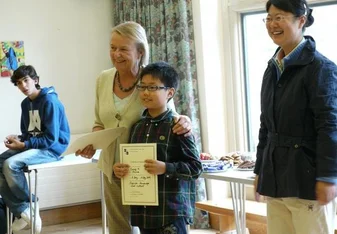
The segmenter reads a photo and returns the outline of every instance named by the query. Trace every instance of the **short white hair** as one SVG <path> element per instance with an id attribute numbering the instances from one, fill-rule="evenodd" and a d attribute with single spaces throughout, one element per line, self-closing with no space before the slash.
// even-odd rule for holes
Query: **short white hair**
<path id="1" fill-rule="evenodd" d="M 145 66 L 149 63 L 149 47 L 145 30 L 141 25 L 135 22 L 131 21 L 127 21 L 127 22 L 122 23 L 112 28 L 112 33 L 114 33 L 115 32 L 132 40 L 137 44 L 138 49 L 142 51 L 143 52 L 143 56 L 140 65 Z"/>

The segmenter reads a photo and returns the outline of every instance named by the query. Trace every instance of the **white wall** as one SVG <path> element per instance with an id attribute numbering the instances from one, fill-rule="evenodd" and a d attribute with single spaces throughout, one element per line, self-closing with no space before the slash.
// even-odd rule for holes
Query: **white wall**
<path id="1" fill-rule="evenodd" d="M 90 132 L 94 117 L 94 105 L 95 79 L 102 70 L 112 67 L 109 57 L 109 48 L 110 30 L 113 24 L 112 19 L 112 5 L 111 0 L 32 0 L 28 1 L 12 0 L 0 0 L 1 13 L 0 18 L 0 41 L 24 40 L 26 64 L 30 64 L 35 67 L 40 77 L 42 86 L 55 86 L 61 100 L 65 106 L 72 134 Z M 39 187 L 40 207 L 45 208 L 95 200 L 99 199 L 99 175 L 96 165 L 77 166 L 64 168 L 43 170 L 39 172 Z M 11 84 L 9 78 L 0 78 L 0 144 L 5 137 L 10 134 L 19 133 L 20 110 L 20 104 L 24 96 L 17 88 Z"/>
<path id="2" fill-rule="evenodd" d="M 220 108 L 225 105 L 226 87 L 225 80 L 222 78 L 225 77 L 225 73 L 223 64 L 226 56 L 224 46 L 224 20 L 221 6 L 221 0 L 210 0 L 206 1 L 200 0 L 193 0 L 192 4 L 193 8 L 193 15 L 195 39 L 198 80 L 199 94 L 201 110 L 201 128 L 203 151 L 208 152 L 216 156 L 220 156 L 229 151 L 229 139 L 226 138 L 226 133 L 229 129 L 226 122 L 226 115 L 225 108 Z M 212 180 L 207 180 L 207 191 L 208 199 L 220 199 L 228 196 L 227 186 L 223 186 L 223 182 Z M 212 187 L 217 188 L 216 192 L 212 193 Z"/>
<path id="3" fill-rule="evenodd" d="M 109 56 L 109 38 L 112 25 L 112 9 L 111 0 L 101 0 L 97 1 L 91 0 L 32 0 L 28 1 L 12 0 L 0 0 L 1 13 L 0 18 L 1 23 L 0 30 L 0 41 L 23 40 L 25 44 L 25 54 L 26 64 L 34 65 L 40 77 L 42 86 L 54 86 L 65 106 L 72 133 L 80 133 L 90 131 L 93 121 L 95 79 L 101 70 L 111 67 Z M 0 78 L 0 106 L 1 110 L 0 121 L 0 140 L 8 135 L 19 131 L 20 103 L 24 97 L 18 89 L 11 84 L 9 78 Z"/>

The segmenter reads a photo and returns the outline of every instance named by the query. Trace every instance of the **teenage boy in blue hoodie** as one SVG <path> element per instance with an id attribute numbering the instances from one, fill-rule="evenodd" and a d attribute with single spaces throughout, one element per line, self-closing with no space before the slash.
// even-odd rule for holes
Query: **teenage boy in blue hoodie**
<path id="1" fill-rule="evenodd" d="M 64 108 L 57 95 L 53 87 L 45 88 L 40 88 L 39 81 L 39 77 L 33 67 L 23 65 L 16 69 L 11 77 L 11 81 L 26 97 L 21 104 L 21 135 L 11 135 L 5 138 L 4 144 L 9 149 L 0 155 L 0 193 L 4 201 L 16 218 L 12 226 L 13 231 L 17 231 L 29 224 L 31 219 L 30 215 L 29 192 L 26 179 L 23 170 L 25 166 L 57 161 L 61 159 L 60 155 L 65 151 L 69 143 L 70 137 L 70 131 Z M 36 225 L 35 229 L 37 234 L 41 232 L 42 222 L 39 213 L 38 206 L 32 208 L 37 209 Z"/>

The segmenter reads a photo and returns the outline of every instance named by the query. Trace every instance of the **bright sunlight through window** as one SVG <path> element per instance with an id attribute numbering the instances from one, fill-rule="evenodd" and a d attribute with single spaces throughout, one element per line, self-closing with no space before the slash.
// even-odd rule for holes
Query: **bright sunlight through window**
<path id="1" fill-rule="evenodd" d="M 242 14 L 243 21 L 244 51 L 245 80 L 246 86 L 247 119 L 248 127 L 249 151 L 255 151 L 258 143 L 258 139 L 260 108 L 260 91 L 263 74 L 269 60 L 273 55 L 277 47 L 269 37 L 265 25 L 262 20 L 266 15 L 266 13 L 257 12 L 259 13 Z M 316 42 L 316 49 L 328 58 L 336 63 L 337 63 L 337 52 L 336 48 L 337 28 L 337 4 L 326 4 L 324 5 L 311 5 L 313 11 L 314 23 L 311 27 L 307 28 L 305 34 L 313 37 Z"/>

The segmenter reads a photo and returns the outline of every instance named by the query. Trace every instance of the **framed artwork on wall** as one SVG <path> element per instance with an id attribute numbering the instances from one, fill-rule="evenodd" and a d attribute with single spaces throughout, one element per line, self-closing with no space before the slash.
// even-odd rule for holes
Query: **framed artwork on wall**
<path id="1" fill-rule="evenodd" d="M 2 41 L 4 42 L 0 42 L 0 77 L 10 77 L 13 71 L 17 69 L 20 66 L 25 64 L 24 49 L 24 42 L 22 41 Z"/>

